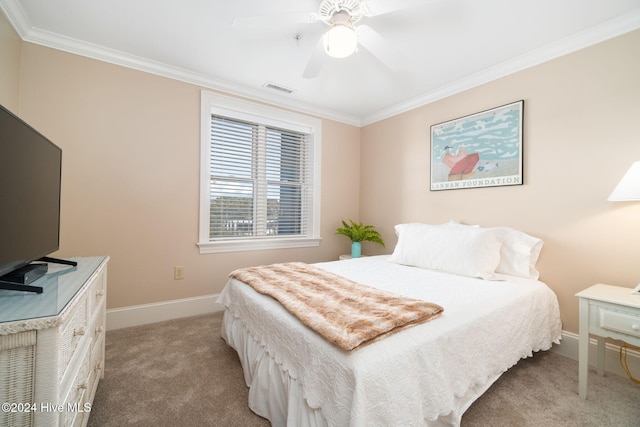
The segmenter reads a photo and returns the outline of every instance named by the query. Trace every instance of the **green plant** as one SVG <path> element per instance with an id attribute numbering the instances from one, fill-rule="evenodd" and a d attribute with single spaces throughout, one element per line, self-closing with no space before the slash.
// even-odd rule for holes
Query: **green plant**
<path id="1" fill-rule="evenodd" d="M 339 227 L 336 231 L 336 234 L 343 235 L 351 239 L 352 242 L 370 241 L 371 242 L 378 243 L 384 246 L 384 242 L 378 231 L 376 231 L 374 226 L 370 225 L 365 225 L 349 220 L 349 224 L 342 220 L 343 227 Z"/>

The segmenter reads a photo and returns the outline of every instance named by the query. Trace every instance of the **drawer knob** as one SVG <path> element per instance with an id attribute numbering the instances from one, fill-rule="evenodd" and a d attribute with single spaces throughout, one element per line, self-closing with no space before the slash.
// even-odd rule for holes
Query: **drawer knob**
<path id="1" fill-rule="evenodd" d="M 100 296 L 104 295 L 104 290 L 100 290 L 95 293 L 97 294 L 95 295 Z"/>
<path id="2" fill-rule="evenodd" d="M 85 382 L 83 382 L 78 384 L 78 389 L 83 389 L 81 390 L 87 389 L 87 383 Z"/>
<path id="3" fill-rule="evenodd" d="M 103 326 L 98 326 L 97 328 L 96 326 L 95 332 L 99 334 L 100 333 L 103 331 Z"/>
<path id="4" fill-rule="evenodd" d="M 73 335 L 76 336 L 81 336 L 85 335 L 85 329 L 86 328 L 82 327 L 78 329 L 74 329 L 74 331 Z"/>

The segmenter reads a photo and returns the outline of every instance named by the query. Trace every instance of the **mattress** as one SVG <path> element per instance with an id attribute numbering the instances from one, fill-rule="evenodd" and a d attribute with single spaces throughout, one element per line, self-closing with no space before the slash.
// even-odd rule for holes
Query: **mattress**
<path id="1" fill-rule="evenodd" d="M 537 280 L 501 275 L 498 280 L 490 281 L 391 263 L 385 255 L 324 263 L 313 264 L 361 283 L 413 298 L 418 298 L 441 305 L 445 310 L 439 318 L 404 330 L 351 352 L 340 349 L 303 325 L 276 301 L 253 290 L 250 286 L 231 278 L 217 300 L 226 308 L 221 335 L 239 355 L 249 392 L 249 406 L 257 414 L 269 419 L 274 426 L 422 426 L 459 425 L 463 413 L 498 377 L 521 359 L 532 355 L 534 351 L 546 350 L 560 341 L 561 327 L 557 298 L 547 285 Z"/>

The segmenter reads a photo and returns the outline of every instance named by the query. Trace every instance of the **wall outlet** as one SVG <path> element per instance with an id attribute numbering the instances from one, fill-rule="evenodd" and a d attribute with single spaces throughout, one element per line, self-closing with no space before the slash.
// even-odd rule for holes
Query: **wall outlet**
<path id="1" fill-rule="evenodd" d="M 175 266 L 174 269 L 174 280 L 179 280 L 184 279 L 184 266 Z"/>

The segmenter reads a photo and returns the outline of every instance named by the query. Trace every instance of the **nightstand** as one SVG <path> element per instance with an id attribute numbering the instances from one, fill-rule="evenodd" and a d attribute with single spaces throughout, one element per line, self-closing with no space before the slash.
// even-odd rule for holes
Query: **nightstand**
<path id="1" fill-rule="evenodd" d="M 579 397 L 586 400 L 587 390 L 588 366 L 589 333 L 597 336 L 597 372 L 601 377 L 604 373 L 605 343 L 606 338 L 618 339 L 635 346 L 640 346 L 640 294 L 630 294 L 631 288 L 620 287 L 601 284 L 597 284 L 576 294 L 579 299 Z"/>

